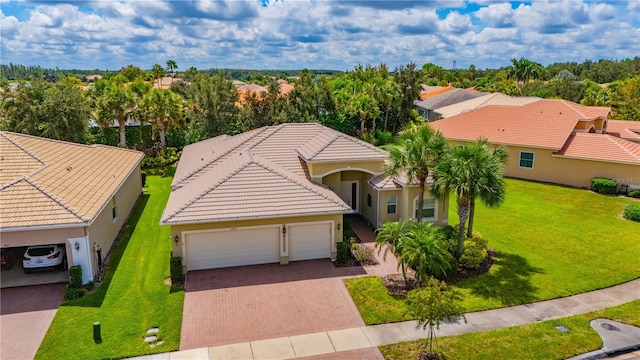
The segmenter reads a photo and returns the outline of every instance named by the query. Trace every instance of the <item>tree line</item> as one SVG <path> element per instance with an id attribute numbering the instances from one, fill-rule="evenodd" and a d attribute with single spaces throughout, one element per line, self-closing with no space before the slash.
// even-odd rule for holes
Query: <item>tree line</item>
<path id="1" fill-rule="evenodd" d="M 292 122 L 317 122 L 377 145 L 387 144 L 407 124 L 421 120 L 414 104 L 419 97 L 422 84 L 463 86 L 470 85 L 481 91 L 497 91 L 512 95 L 525 95 L 563 98 L 588 105 L 611 106 L 615 119 L 640 120 L 640 75 L 614 81 L 606 87 L 589 80 L 581 80 L 571 71 L 582 67 L 561 69 L 549 80 L 548 68 L 527 59 L 513 59 L 510 67 L 500 70 L 476 70 L 473 66 L 453 72 L 429 63 L 419 68 L 413 62 L 391 70 L 385 65 L 360 65 L 347 72 L 326 74 L 303 70 L 293 77 L 285 77 L 295 88 L 287 94 L 280 93 L 279 77 L 253 74 L 268 90 L 263 93 L 239 93 L 229 72 L 219 71 L 212 74 L 192 67 L 180 72 L 177 62 L 170 60 L 165 65 L 155 64 L 149 72 L 132 65 L 125 66 L 121 70 L 90 83 L 88 87 L 76 76 L 66 76 L 54 82 L 42 75 L 16 84 L 2 79 L 0 129 L 83 143 L 102 143 L 158 152 L 168 146 L 180 148 L 187 144 L 222 134 L 234 134 L 269 125 Z M 617 64 L 637 72 L 637 59 L 616 62 L 607 60 L 585 66 L 580 74 L 598 69 L 599 64 Z M 127 120 L 151 127 L 151 131 L 139 132 L 134 141 L 127 139 Z M 180 79 L 172 82 L 170 89 L 162 89 L 159 79 L 167 75 Z M 117 143 L 110 134 L 115 128 L 118 132 Z M 88 127 L 89 123 L 98 127 Z"/>

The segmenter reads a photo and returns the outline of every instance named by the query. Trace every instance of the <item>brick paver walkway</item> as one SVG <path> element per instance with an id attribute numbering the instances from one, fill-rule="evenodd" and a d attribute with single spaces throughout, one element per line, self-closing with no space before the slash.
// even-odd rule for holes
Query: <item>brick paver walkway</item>
<path id="1" fill-rule="evenodd" d="M 346 277 L 366 274 L 361 267 L 337 268 L 328 260 L 315 260 L 311 261 L 294 262 L 286 266 L 273 264 L 189 272 L 187 275 L 180 350 L 273 338 L 329 330 L 334 330 L 362 326 L 364 323 L 342 281 Z"/>
<path id="2" fill-rule="evenodd" d="M 352 216 L 350 219 L 350 224 L 351 228 L 363 244 L 373 250 L 377 260 L 378 260 L 378 265 L 370 266 L 363 266 L 364 270 L 370 275 L 383 276 L 401 273 L 396 257 L 390 251 L 386 251 L 387 247 L 385 244 L 379 251 L 375 246 L 375 233 L 371 230 L 360 216 Z"/>
<path id="3" fill-rule="evenodd" d="M 0 359 L 33 359 L 56 313 L 58 306 L 62 303 L 65 284 L 51 284 L 12 288 L 5 288 L 0 291 Z"/>

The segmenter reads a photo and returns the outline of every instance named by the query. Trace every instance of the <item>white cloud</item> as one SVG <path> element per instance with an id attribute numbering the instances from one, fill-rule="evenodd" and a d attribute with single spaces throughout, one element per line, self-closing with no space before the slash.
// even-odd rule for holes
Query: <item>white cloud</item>
<path id="1" fill-rule="evenodd" d="M 542 63 L 616 57 L 620 58 L 637 56 L 640 52 L 636 39 L 640 37 L 638 20 L 631 12 L 640 12 L 640 5 L 614 3 L 593 3 L 586 0 L 538 1 L 512 8 L 510 3 L 475 1 L 481 8 L 471 12 L 463 1 L 426 4 L 420 1 L 388 5 L 375 2 L 348 2 L 305 0 L 270 1 L 263 8 L 258 0 L 198 1 L 101 1 L 79 4 L 72 1 L 46 4 L 11 3 L 0 11 L 2 61 L 52 67 L 119 68 L 130 63 L 146 68 L 171 58 L 177 61 L 180 67 L 301 68 L 349 69 L 358 64 L 387 63 L 390 68 L 413 61 L 419 65 L 433 61 L 448 68 L 455 59 L 461 68 L 473 63 L 480 68 L 506 66 L 512 57 L 526 57 Z M 22 5 L 21 16 L 6 12 Z M 450 9 L 436 11 L 437 4 Z"/>

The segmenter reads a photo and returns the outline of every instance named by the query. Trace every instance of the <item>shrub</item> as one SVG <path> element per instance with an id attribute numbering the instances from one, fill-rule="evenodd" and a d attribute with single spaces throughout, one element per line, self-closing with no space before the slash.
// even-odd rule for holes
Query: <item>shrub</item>
<path id="1" fill-rule="evenodd" d="M 71 300 L 76 299 L 82 297 L 85 293 L 84 289 L 77 287 L 73 287 L 69 285 L 67 285 L 64 292 L 64 296 L 65 300 Z"/>
<path id="2" fill-rule="evenodd" d="M 351 246 L 348 242 L 348 241 L 337 242 L 337 251 L 336 262 L 339 264 L 344 264 L 346 263 L 353 257 L 350 250 L 351 250 Z"/>
<path id="3" fill-rule="evenodd" d="M 463 267 L 471 269 L 477 269 L 487 257 L 488 240 L 484 238 L 480 233 L 474 232 L 472 237 L 465 240 L 463 253 L 460 257 L 459 262 Z"/>
<path id="4" fill-rule="evenodd" d="M 89 281 L 85 286 L 85 288 L 89 291 L 93 290 L 95 287 L 95 283 L 93 281 Z"/>
<path id="5" fill-rule="evenodd" d="M 634 221 L 640 222 L 640 204 L 630 204 L 625 207 L 623 214 L 623 216 L 627 219 Z"/>
<path id="6" fill-rule="evenodd" d="M 606 194 L 617 194 L 617 182 L 614 180 L 604 178 L 594 177 L 591 181 L 591 190 L 597 193 Z"/>
<path id="7" fill-rule="evenodd" d="M 469 240 L 464 242 L 464 250 L 459 260 L 460 265 L 466 268 L 471 269 L 478 269 L 481 264 L 487 257 L 487 250 L 477 243 Z"/>
<path id="8" fill-rule="evenodd" d="M 634 198 L 640 198 L 640 189 L 635 189 L 637 190 L 633 190 L 628 193 L 628 196 Z"/>
<path id="9" fill-rule="evenodd" d="M 171 257 L 170 260 L 170 273 L 172 284 L 174 284 L 182 282 L 184 278 L 183 269 L 181 258 L 182 257 Z"/>
<path id="10" fill-rule="evenodd" d="M 446 249 L 451 255 L 455 256 L 457 250 L 458 240 L 458 236 L 456 228 L 450 225 L 445 225 L 440 227 L 436 228 L 436 234 L 441 238 L 445 245 Z"/>
<path id="11" fill-rule="evenodd" d="M 373 249 L 370 248 L 365 245 L 356 243 L 352 245 L 352 252 L 355 259 L 359 261 L 363 265 L 373 265 L 377 263 L 377 262 L 373 253 Z"/>
<path id="12" fill-rule="evenodd" d="M 141 172 L 141 179 L 142 187 L 145 187 L 146 186 L 146 182 L 147 174 L 145 172 Z"/>
<path id="13" fill-rule="evenodd" d="M 69 275 L 70 279 L 69 284 L 68 286 L 74 288 L 80 288 L 82 284 L 82 268 L 78 265 L 74 265 L 69 268 Z"/>

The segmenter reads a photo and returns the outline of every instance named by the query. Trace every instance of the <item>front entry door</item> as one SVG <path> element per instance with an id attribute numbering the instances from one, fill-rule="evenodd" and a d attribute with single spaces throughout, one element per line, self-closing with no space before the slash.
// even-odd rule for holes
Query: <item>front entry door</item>
<path id="1" fill-rule="evenodd" d="M 358 213 L 359 211 L 358 205 L 359 203 L 358 181 L 342 181 L 341 184 L 341 191 L 340 195 L 341 199 L 353 209 L 355 213 Z"/>

